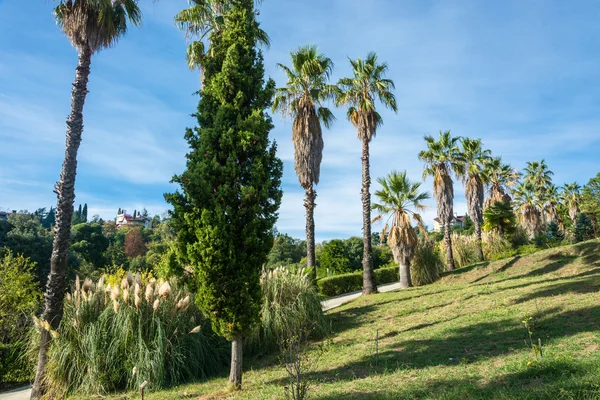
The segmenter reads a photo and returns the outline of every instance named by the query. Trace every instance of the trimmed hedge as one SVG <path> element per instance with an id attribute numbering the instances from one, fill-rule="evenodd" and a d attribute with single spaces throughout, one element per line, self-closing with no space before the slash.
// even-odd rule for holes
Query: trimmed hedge
<path id="1" fill-rule="evenodd" d="M 326 296 L 331 297 L 355 291 L 361 290 L 363 281 L 363 271 L 356 271 L 358 272 L 349 273 L 323 278 L 317 281 L 320 293 Z M 375 280 L 378 285 L 383 284 L 397 282 L 399 279 L 398 266 L 393 267 L 379 268 L 374 271 L 375 275 Z"/>

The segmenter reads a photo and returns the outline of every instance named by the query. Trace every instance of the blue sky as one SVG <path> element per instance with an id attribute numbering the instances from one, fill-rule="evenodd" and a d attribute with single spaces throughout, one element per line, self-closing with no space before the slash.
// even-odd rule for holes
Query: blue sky
<path id="1" fill-rule="evenodd" d="M 336 63 L 334 79 L 351 74 L 347 57 L 363 57 L 373 49 L 389 66 L 389 77 L 395 81 L 399 113 L 382 112 L 384 123 L 371 145 L 372 180 L 394 169 L 406 169 L 413 180 L 421 178 L 422 166 L 416 155 L 424 147 L 423 135 L 449 129 L 456 135 L 481 138 L 487 147 L 521 170 L 527 161 L 545 158 L 557 184 L 574 181 L 584 184 L 599 171 L 600 136 L 600 4 L 595 0 L 571 2 L 544 0 L 438 1 L 359 0 L 264 0 L 259 18 L 273 44 L 265 52 L 266 73 L 282 86 L 284 77 L 274 64 L 289 63 L 289 50 L 313 42 Z M 172 25 L 173 14 L 188 5 L 186 0 L 142 1 L 144 26 L 132 29 L 116 46 L 94 56 L 84 117 L 85 130 L 79 156 L 76 203 L 89 203 L 89 213 L 112 219 L 119 206 L 131 211 L 145 207 L 153 214 L 162 214 L 168 207 L 161 196 L 175 187 L 168 182 L 173 174 L 183 171 L 187 147 L 183 137 L 185 127 L 192 126 L 200 76 L 185 66 L 185 36 Z M 70 91 L 77 60 L 76 52 L 52 21 L 52 1 L 0 0 L 0 209 L 35 209 L 56 203 L 52 188 L 58 178 L 64 151 L 65 119 L 70 110 Z M 315 215 L 317 240 L 361 235 L 360 170 L 360 145 L 353 127 L 344 119 L 345 110 L 335 110 L 338 119 L 331 130 L 325 131 L 325 147 Z M 291 123 L 275 115 L 272 137 L 278 141 L 280 157 L 284 160 L 283 201 L 277 228 L 298 237 L 304 237 L 303 193 L 294 174 Z M 456 182 L 455 211 L 466 212 L 463 186 Z M 434 206 L 424 214 L 429 226 L 435 214 Z M 431 192 L 429 179 L 423 186 Z"/>

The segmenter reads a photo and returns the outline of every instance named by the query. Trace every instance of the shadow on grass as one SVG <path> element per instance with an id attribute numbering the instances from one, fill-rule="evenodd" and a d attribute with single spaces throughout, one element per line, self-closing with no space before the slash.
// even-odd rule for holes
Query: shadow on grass
<path id="1" fill-rule="evenodd" d="M 600 399 L 600 386 L 591 379 L 582 379 L 598 365 L 592 365 L 588 369 L 570 362 L 559 360 L 553 360 L 543 365 L 535 365 L 519 371 L 506 374 L 485 383 L 468 378 L 462 379 L 432 379 L 416 384 L 407 384 L 392 388 L 382 388 L 377 391 L 370 392 L 366 391 L 316 396 L 315 398 L 322 400 L 353 399 L 381 400 L 394 399 L 433 399 L 437 398 L 448 399 L 517 399 L 521 400 L 536 399 L 548 399 L 563 400 L 572 399 Z"/>
<path id="2" fill-rule="evenodd" d="M 504 319 L 492 322 L 483 322 L 467 326 L 448 329 L 447 334 L 442 338 L 413 339 L 402 342 L 401 331 L 394 335 L 387 334 L 392 343 L 384 344 L 380 342 L 377 366 L 375 360 L 375 346 L 373 342 L 373 353 L 355 361 L 331 370 L 319 371 L 309 374 L 309 379 L 324 382 L 349 381 L 383 373 L 395 369 L 420 369 L 437 366 L 449 366 L 461 364 L 468 364 L 529 348 L 526 343 L 527 331 L 519 319 Z M 544 314 L 535 318 L 535 337 L 555 339 L 570 336 L 584 332 L 594 332 L 600 329 L 600 306 L 596 306 L 562 313 L 559 308 L 546 310 Z M 282 384 L 284 380 L 278 380 L 270 383 Z M 417 326 L 413 329 L 425 328 Z"/>
<path id="3" fill-rule="evenodd" d="M 497 273 L 500 273 L 505 271 L 514 265 L 520 258 L 520 256 L 515 256 L 515 257 L 507 262 L 501 267 L 495 270 L 494 270 L 487 274 L 472 281 L 471 284 L 473 284 L 481 281 L 488 277 Z"/>
<path id="4" fill-rule="evenodd" d="M 567 294 L 569 293 L 580 294 L 586 294 L 600 291 L 600 276 L 592 276 L 585 279 L 572 280 L 568 282 L 554 284 L 548 287 L 544 287 L 543 289 L 528 294 L 517 299 L 515 303 L 523 303 L 531 300 Z M 591 271 L 597 271 L 597 269 Z"/>

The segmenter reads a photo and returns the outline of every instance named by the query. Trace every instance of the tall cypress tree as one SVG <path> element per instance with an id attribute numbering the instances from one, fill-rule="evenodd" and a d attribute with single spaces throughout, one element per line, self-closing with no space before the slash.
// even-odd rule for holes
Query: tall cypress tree
<path id="1" fill-rule="evenodd" d="M 256 46 L 258 29 L 254 9 L 254 0 L 233 0 L 232 8 L 224 16 L 224 30 L 213 31 L 211 52 L 204 58 L 205 78 L 197 113 L 198 127 L 187 130 L 185 137 L 191 147 L 187 157 L 187 169 L 172 180 L 181 186 L 181 191 L 164 196 L 173 206 L 172 218 L 178 233 L 178 255 L 194 267 L 198 288 L 197 302 L 210 320 L 214 330 L 232 342 L 231 371 L 229 381 L 233 388 L 240 388 L 242 381 L 242 338 L 258 320 L 261 300 L 259 278 L 260 270 L 273 243 L 273 230 L 282 196 L 281 188 L 282 162 L 276 156 L 276 145 L 269 142 L 268 135 L 273 126 L 272 121 L 265 111 L 270 106 L 274 90 L 274 81 L 264 82 L 263 56 Z"/>
<path id="2" fill-rule="evenodd" d="M 83 207 L 81 218 L 81 222 L 83 222 L 87 223 L 88 219 L 88 207 L 86 202 Z"/>

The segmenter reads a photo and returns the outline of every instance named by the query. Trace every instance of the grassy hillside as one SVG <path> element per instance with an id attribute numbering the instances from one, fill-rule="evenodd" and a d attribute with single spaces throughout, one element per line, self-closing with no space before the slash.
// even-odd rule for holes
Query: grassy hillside
<path id="1" fill-rule="evenodd" d="M 313 346 L 311 357 L 319 357 L 316 370 L 310 374 L 313 385 L 309 394 L 312 399 L 479 399 L 600 399 L 600 241 L 592 241 L 576 245 L 543 251 L 526 257 L 487 262 L 461 269 L 432 285 L 362 298 L 330 312 L 335 333 L 330 340 Z M 226 384 L 226 376 L 201 383 L 188 385 L 148 395 L 148 399 L 173 399 L 186 398 L 219 399 L 224 398 L 259 399 L 282 398 L 286 375 L 274 356 L 256 360 L 246 360 L 245 390 L 232 396 L 221 392 Z M 529 317 L 534 342 L 542 340 L 543 362 L 534 352 L 528 342 L 528 330 L 522 320 Z M 376 363 L 374 340 L 379 328 L 379 355 Z"/>

